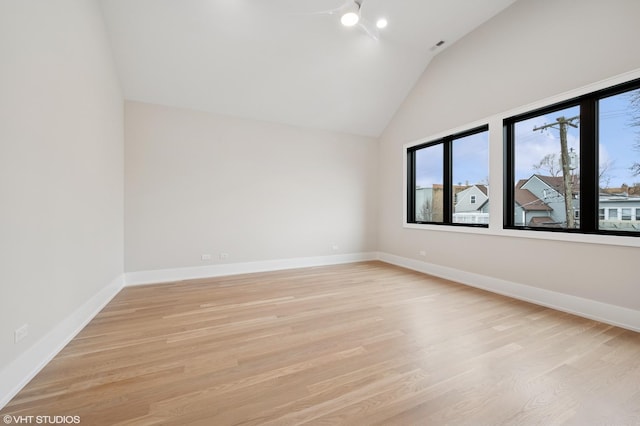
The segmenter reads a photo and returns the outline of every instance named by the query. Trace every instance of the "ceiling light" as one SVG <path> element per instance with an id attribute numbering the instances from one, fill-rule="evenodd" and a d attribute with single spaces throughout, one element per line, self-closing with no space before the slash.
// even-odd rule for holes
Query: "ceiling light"
<path id="1" fill-rule="evenodd" d="M 360 19 L 360 2 L 354 0 L 353 3 L 347 7 L 342 16 L 341 21 L 342 25 L 349 27 L 356 25 Z"/>
<path id="2" fill-rule="evenodd" d="M 351 11 L 346 13 L 341 17 L 341 22 L 343 25 L 348 27 L 353 26 L 357 24 L 359 20 L 359 14 L 356 12 Z"/>
<path id="3" fill-rule="evenodd" d="M 384 18 L 380 18 L 376 23 L 377 28 L 382 29 L 386 27 L 387 27 L 388 23 L 386 19 Z"/>

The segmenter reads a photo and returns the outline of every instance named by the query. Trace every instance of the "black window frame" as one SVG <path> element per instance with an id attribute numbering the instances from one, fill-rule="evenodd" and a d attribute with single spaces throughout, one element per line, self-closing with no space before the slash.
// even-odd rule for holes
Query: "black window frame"
<path id="1" fill-rule="evenodd" d="M 599 124 L 598 103 L 601 99 L 640 89 L 640 78 L 589 93 L 570 99 L 503 119 L 504 143 L 504 182 L 503 229 L 507 229 L 540 232 L 552 232 L 568 234 L 591 234 L 636 237 L 640 236 L 640 231 L 620 231 L 599 229 L 599 139 Z M 533 227 L 524 225 L 515 226 L 515 126 L 518 122 L 575 106 L 580 106 L 580 160 L 580 191 L 579 204 L 580 218 L 579 227 L 574 229 L 560 228 Z"/>
<path id="2" fill-rule="evenodd" d="M 453 201 L 454 197 L 453 190 L 453 142 L 458 139 L 484 132 L 489 132 L 489 124 L 484 124 L 464 131 L 454 133 L 431 141 L 418 144 L 407 148 L 406 150 L 407 172 L 407 192 L 406 215 L 405 219 L 408 224 L 424 224 L 446 226 L 454 226 L 478 228 L 488 228 L 488 224 L 456 223 L 453 222 Z M 415 201 L 416 187 L 416 152 L 422 149 L 438 145 L 443 145 L 443 222 L 425 221 L 420 221 L 416 220 L 416 205 Z M 487 164 L 487 169 L 489 173 L 489 164 Z"/>

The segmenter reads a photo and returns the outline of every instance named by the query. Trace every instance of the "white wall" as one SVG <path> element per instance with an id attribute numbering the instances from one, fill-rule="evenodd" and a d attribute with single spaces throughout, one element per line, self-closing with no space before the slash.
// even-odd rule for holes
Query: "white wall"
<path id="1" fill-rule="evenodd" d="M 379 250 L 386 253 L 484 276 L 639 310 L 637 267 L 638 248 L 601 244 L 530 239 L 506 234 L 502 236 L 485 233 L 461 233 L 403 228 L 403 144 L 433 135 L 611 77 L 640 68 L 637 42 L 640 38 L 640 2 L 633 0 L 602 1 L 598 0 L 520 0 L 502 13 L 438 55 L 431 63 L 382 136 L 380 143 L 380 159 Z M 501 198 L 502 164 L 500 120 L 492 136 L 491 188 L 494 199 Z M 500 203 L 491 202 L 494 225 L 500 226 Z M 426 250 L 427 257 L 418 256 L 419 250 Z"/>
<path id="2" fill-rule="evenodd" d="M 115 73 L 99 7 L 93 0 L 3 0 L 0 4 L 0 350 L 0 406 L 10 383 L 7 375 L 17 374 L 15 361 L 78 309 L 123 274 L 123 100 Z M 24 324 L 29 324 L 29 335 L 14 345 L 14 330 Z"/>
<path id="3" fill-rule="evenodd" d="M 125 193 L 125 268 L 128 272 L 203 266 L 372 251 L 376 249 L 377 215 L 377 142 L 369 138 L 310 130 L 135 102 L 126 102 Z M 201 261 L 201 254 L 212 254 L 212 261 Z M 228 253 L 228 259 L 220 260 L 219 253 Z"/>

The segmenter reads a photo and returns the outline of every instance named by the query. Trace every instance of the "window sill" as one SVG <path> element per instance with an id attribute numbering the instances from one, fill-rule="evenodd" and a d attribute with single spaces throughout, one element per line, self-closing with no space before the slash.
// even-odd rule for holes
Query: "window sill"
<path id="1" fill-rule="evenodd" d="M 459 226 L 443 225 L 420 224 L 406 223 L 405 221 L 402 228 L 429 231 L 462 233 L 491 236 L 514 238 L 524 238 L 540 240 L 604 245 L 628 247 L 636 247 L 640 248 L 640 237 L 627 236 L 589 234 L 570 233 L 543 231 L 492 228 L 490 224 L 489 228 Z"/>

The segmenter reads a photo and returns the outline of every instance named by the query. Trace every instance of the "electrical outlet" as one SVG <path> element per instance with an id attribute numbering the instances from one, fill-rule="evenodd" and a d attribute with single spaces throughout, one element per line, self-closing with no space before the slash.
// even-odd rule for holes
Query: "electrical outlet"
<path id="1" fill-rule="evenodd" d="M 212 259 L 212 258 L 211 254 L 202 254 L 201 256 L 201 260 L 204 261 L 208 261 Z"/>
<path id="2" fill-rule="evenodd" d="M 229 256 L 229 254 L 224 252 L 223 252 L 219 254 L 219 259 L 222 260 L 227 260 Z"/>
<path id="3" fill-rule="evenodd" d="M 25 324 L 20 327 L 14 331 L 14 339 L 15 343 L 17 343 L 25 338 L 28 334 L 28 324 Z"/>
<path id="4" fill-rule="evenodd" d="M 335 244 L 332 245 L 332 250 L 334 251 L 338 251 L 339 249 L 339 245 Z"/>
<path id="5" fill-rule="evenodd" d="M 426 251 L 424 250 L 420 250 L 419 253 L 420 256 L 425 257 L 426 257 Z"/>

